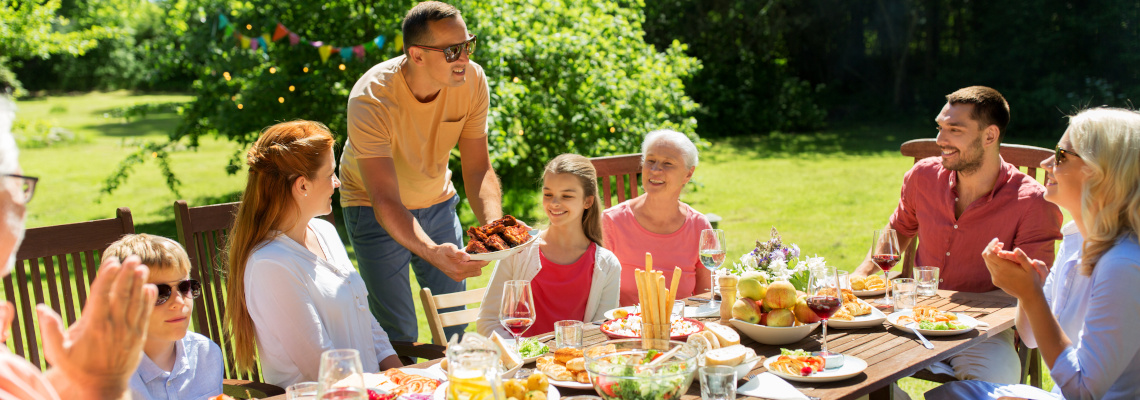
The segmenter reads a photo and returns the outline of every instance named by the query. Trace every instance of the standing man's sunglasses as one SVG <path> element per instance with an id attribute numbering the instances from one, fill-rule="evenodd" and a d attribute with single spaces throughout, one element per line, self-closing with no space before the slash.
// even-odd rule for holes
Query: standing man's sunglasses
<path id="1" fill-rule="evenodd" d="M 1067 161 L 1067 156 L 1072 156 L 1078 158 L 1083 158 L 1076 153 L 1066 149 L 1062 148 L 1059 145 L 1055 147 L 1055 164 L 1060 165 Z"/>
<path id="2" fill-rule="evenodd" d="M 199 297 L 201 293 L 201 286 L 198 280 L 191 279 L 180 281 L 177 285 L 177 291 L 184 297 L 190 296 L 192 300 Z M 168 301 L 170 298 L 174 289 L 170 285 L 160 283 L 155 285 L 158 290 L 158 294 L 156 302 L 156 306 L 161 305 Z"/>
<path id="3" fill-rule="evenodd" d="M 413 45 L 410 47 L 416 47 L 428 50 L 441 52 L 445 55 L 445 62 L 452 63 L 458 60 L 462 51 L 466 50 L 469 57 L 475 53 L 477 35 L 472 35 L 467 41 L 442 48 L 443 49 L 419 45 Z"/>

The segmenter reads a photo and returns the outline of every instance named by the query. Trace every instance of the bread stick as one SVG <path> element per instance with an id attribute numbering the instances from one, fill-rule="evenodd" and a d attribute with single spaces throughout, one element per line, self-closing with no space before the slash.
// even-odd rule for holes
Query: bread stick
<path id="1" fill-rule="evenodd" d="M 659 293 L 658 298 L 659 311 L 663 312 L 663 315 L 659 313 L 657 324 L 658 329 L 662 330 L 661 335 L 657 338 L 668 340 L 670 337 L 669 333 L 670 329 L 670 316 L 666 303 L 671 304 L 671 301 L 667 301 L 666 299 L 668 292 L 665 286 L 665 280 L 662 273 L 659 271 L 655 271 L 656 279 L 656 284 Z"/>
<path id="2" fill-rule="evenodd" d="M 646 254 L 645 270 L 648 272 L 653 272 L 653 263 L 652 254 L 648 252 Z"/>

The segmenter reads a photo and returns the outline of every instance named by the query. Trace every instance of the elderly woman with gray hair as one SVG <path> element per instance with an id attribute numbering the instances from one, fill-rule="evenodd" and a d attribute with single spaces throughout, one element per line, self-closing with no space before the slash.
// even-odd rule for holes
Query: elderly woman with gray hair
<path id="1" fill-rule="evenodd" d="M 671 281 L 674 266 L 680 267 L 682 274 L 676 295 L 677 300 L 708 291 L 711 283 L 710 272 L 700 264 L 698 249 L 701 230 L 712 228 L 709 220 L 701 213 L 679 200 L 682 191 L 693 175 L 698 162 L 698 151 L 693 142 L 684 134 L 670 130 L 659 130 L 648 133 L 642 145 L 642 183 L 644 194 L 609 208 L 603 212 L 604 246 L 615 254 L 622 265 L 620 304 L 624 306 L 636 304 L 638 299 L 634 270 L 645 267 L 645 253 L 652 253 L 654 265 L 661 267 L 667 283 Z"/>

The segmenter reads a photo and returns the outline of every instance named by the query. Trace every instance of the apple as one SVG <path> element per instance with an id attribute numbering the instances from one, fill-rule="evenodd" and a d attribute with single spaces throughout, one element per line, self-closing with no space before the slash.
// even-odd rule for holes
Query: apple
<path id="1" fill-rule="evenodd" d="M 743 278 L 738 283 L 737 290 L 740 297 L 756 300 L 765 298 L 766 288 L 758 279 Z"/>
<path id="2" fill-rule="evenodd" d="M 764 301 L 764 303 L 775 309 L 786 309 L 794 306 L 797 298 L 796 289 L 792 284 L 786 281 L 774 281 L 768 287 Z"/>
<path id="3" fill-rule="evenodd" d="M 760 272 L 754 271 L 746 271 L 741 276 L 741 280 L 748 279 L 752 279 L 756 280 L 762 284 L 762 285 L 766 285 L 768 283 L 766 278 Z"/>
<path id="4" fill-rule="evenodd" d="M 791 327 L 795 322 L 795 318 L 793 313 L 790 309 L 782 308 L 780 309 L 775 309 L 768 313 L 766 320 L 768 327 Z"/>
<path id="5" fill-rule="evenodd" d="M 760 318 L 760 311 L 755 302 L 747 299 L 738 299 L 733 305 L 731 312 L 732 317 L 749 323 L 755 324 L 759 322 Z"/>
<path id="6" fill-rule="evenodd" d="M 767 325 L 767 318 L 769 313 L 767 312 L 763 312 L 760 316 L 759 325 Z"/>
<path id="7" fill-rule="evenodd" d="M 796 320 L 805 324 L 811 324 L 821 320 L 815 312 L 810 309 L 806 303 L 806 297 L 799 297 L 793 309 Z"/>
<path id="8" fill-rule="evenodd" d="M 762 300 L 757 300 L 756 303 L 761 307 L 761 311 L 765 313 L 769 312 L 773 309 L 767 303 Z"/>

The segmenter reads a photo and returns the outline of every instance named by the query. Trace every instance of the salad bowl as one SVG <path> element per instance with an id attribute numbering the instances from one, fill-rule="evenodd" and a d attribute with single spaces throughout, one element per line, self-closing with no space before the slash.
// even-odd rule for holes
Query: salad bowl
<path id="1" fill-rule="evenodd" d="M 662 350 L 644 348 L 642 339 L 623 339 L 604 342 L 586 349 L 586 368 L 595 391 L 605 400 L 652 400 L 680 398 L 689 389 L 698 368 L 699 350 L 694 346 L 678 341 L 653 340 L 654 345 Z M 657 360 L 676 348 L 678 350 L 665 360 Z M 599 349 L 614 350 L 607 353 Z"/>

